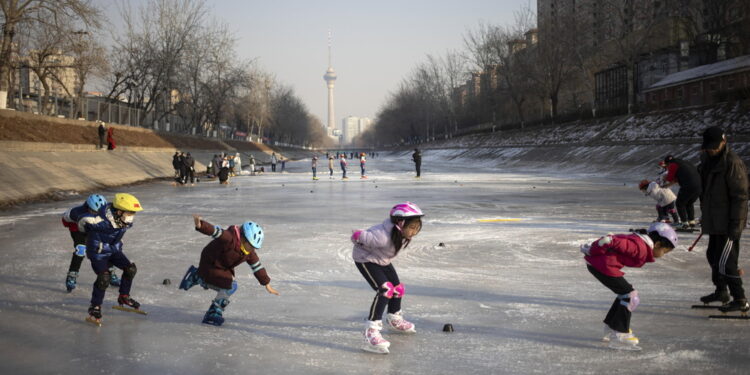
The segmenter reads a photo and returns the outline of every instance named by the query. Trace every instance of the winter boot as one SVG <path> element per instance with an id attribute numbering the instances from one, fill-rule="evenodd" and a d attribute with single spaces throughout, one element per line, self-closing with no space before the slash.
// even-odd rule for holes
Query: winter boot
<path id="1" fill-rule="evenodd" d="M 194 286 L 200 283 L 200 278 L 198 275 L 198 270 L 195 266 L 191 265 L 188 269 L 182 280 L 180 284 L 179 289 L 188 290 Z"/>
<path id="2" fill-rule="evenodd" d="M 137 310 L 139 309 L 140 305 L 140 303 L 139 303 L 126 294 L 120 294 L 118 298 L 118 303 L 120 306 L 127 307 Z"/>
<path id="3" fill-rule="evenodd" d="M 73 271 L 69 271 L 66 278 L 66 283 L 65 281 L 67 291 L 70 292 L 76 288 L 76 284 L 78 273 L 78 272 Z"/>
<path id="4" fill-rule="evenodd" d="M 723 313 L 738 311 L 740 311 L 742 315 L 746 315 L 749 310 L 750 312 L 750 305 L 746 299 L 736 299 L 731 302 L 723 306 L 719 307 L 719 310 Z"/>
<path id="5" fill-rule="evenodd" d="M 730 299 L 729 293 L 725 290 L 718 290 L 714 292 L 699 299 L 705 304 L 709 304 L 713 302 L 721 302 L 722 305 L 726 305 Z"/>
<path id="6" fill-rule="evenodd" d="M 382 321 L 378 320 L 379 321 L 368 321 L 364 334 L 365 342 L 363 349 L 370 352 L 382 354 L 388 354 L 389 350 L 390 342 L 389 342 L 383 338 L 380 332 L 383 328 Z"/>
<path id="7" fill-rule="evenodd" d="M 111 267 L 109 268 L 110 276 L 110 285 L 119 287 L 121 282 L 119 277 L 115 274 L 115 267 Z"/>
<path id="8" fill-rule="evenodd" d="M 211 305 L 208 310 L 205 314 L 202 323 L 211 325 L 220 326 L 224 323 L 223 312 L 224 308 L 228 305 L 230 301 L 225 299 L 214 299 Z"/>
<path id="9" fill-rule="evenodd" d="M 391 329 L 398 332 L 409 333 L 414 333 L 416 332 L 414 324 L 404 319 L 401 311 L 391 314 L 390 312 L 387 316 L 387 321 L 390 328 Z"/>

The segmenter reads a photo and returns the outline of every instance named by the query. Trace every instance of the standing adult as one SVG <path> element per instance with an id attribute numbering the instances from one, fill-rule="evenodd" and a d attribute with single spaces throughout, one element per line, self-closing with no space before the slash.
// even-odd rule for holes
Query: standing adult
<path id="1" fill-rule="evenodd" d="M 280 157 L 281 167 L 281 172 L 284 172 L 285 170 L 286 159 L 282 156 Z"/>
<path id="2" fill-rule="evenodd" d="M 235 168 L 236 174 L 241 174 L 242 170 L 242 166 L 241 157 L 239 152 L 238 151 L 235 155 L 234 159 L 235 161 Z"/>
<path id="3" fill-rule="evenodd" d="M 272 152 L 271 159 L 271 164 L 272 172 L 276 172 L 276 165 L 278 160 L 276 156 L 275 152 Z"/>
<path id="4" fill-rule="evenodd" d="M 750 308 L 745 295 L 738 267 L 738 258 L 741 233 L 746 224 L 747 219 L 748 185 L 747 168 L 740 158 L 728 147 L 725 134 L 720 127 L 710 127 L 703 132 L 703 139 L 700 172 L 703 185 L 703 190 L 700 203 L 702 212 L 702 232 L 709 235 L 709 242 L 706 254 L 712 273 L 712 281 L 716 288 L 714 293 L 701 297 L 701 302 L 708 303 L 718 301 L 725 303 L 729 301 L 728 289 L 734 301 L 720 308 L 721 312 L 736 311 L 747 312 Z"/>
<path id="5" fill-rule="evenodd" d="M 667 167 L 667 176 L 663 179 L 667 182 L 663 187 L 668 187 L 675 184 L 679 184 L 680 188 L 677 195 L 676 206 L 681 223 L 686 227 L 693 227 L 696 225 L 694 208 L 695 201 L 699 198 L 702 189 L 701 182 L 701 177 L 696 167 L 690 162 L 680 159 L 675 158 L 669 154 L 664 160 Z"/>
<path id="6" fill-rule="evenodd" d="M 219 154 L 215 154 L 217 155 L 214 155 L 213 163 L 214 172 L 214 176 L 218 176 L 219 173 L 221 168 L 222 162 L 222 158 Z"/>
<path id="7" fill-rule="evenodd" d="M 110 126 L 107 130 L 107 138 L 108 150 L 113 150 L 117 147 L 116 146 L 113 134 L 114 129 Z"/>
<path id="8" fill-rule="evenodd" d="M 98 133 L 99 139 L 99 149 L 103 148 L 106 141 L 106 136 L 107 130 L 105 126 L 105 122 L 99 121 Z"/>
<path id="9" fill-rule="evenodd" d="M 178 157 L 179 163 L 178 161 L 179 173 L 178 182 L 181 184 L 185 184 L 187 180 L 186 154 L 182 151 Z"/>
<path id="10" fill-rule="evenodd" d="M 176 151 L 174 155 L 173 154 L 173 159 L 172 163 L 174 170 L 174 179 L 178 179 L 180 175 L 180 164 L 179 151 Z"/>
<path id="11" fill-rule="evenodd" d="M 415 164 L 416 172 L 416 178 L 421 178 L 421 163 L 422 159 L 421 152 L 417 147 L 416 149 L 415 147 L 413 155 L 412 153 L 412 158 Z"/>
<path id="12" fill-rule="evenodd" d="M 251 175 L 255 175 L 255 160 L 253 155 L 251 153 L 249 156 L 249 164 Z"/>
<path id="13" fill-rule="evenodd" d="M 194 181 L 195 177 L 194 170 L 195 163 L 194 158 L 190 155 L 192 154 L 188 152 L 185 157 L 183 161 L 184 166 L 185 170 L 185 177 L 184 181 L 186 184 L 189 178 L 191 185 L 194 185 Z"/>

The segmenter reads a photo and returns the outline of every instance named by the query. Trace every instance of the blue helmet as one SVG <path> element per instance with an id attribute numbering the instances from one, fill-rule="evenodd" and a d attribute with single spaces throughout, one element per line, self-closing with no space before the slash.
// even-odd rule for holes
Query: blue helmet
<path id="1" fill-rule="evenodd" d="M 244 236 L 251 245 L 256 249 L 260 249 L 264 238 L 264 234 L 261 227 L 257 224 L 251 221 L 246 221 L 242 226 L 242 232 Z"/>
<path id="2" fill-rule="evenodd" d="M 86 205 L 92 210 L 97 212 L 104 206 L 108 203 L 106 199 L 101 195 L 97 194 L 93 194 L 88 197 L 86 201 Z"/>

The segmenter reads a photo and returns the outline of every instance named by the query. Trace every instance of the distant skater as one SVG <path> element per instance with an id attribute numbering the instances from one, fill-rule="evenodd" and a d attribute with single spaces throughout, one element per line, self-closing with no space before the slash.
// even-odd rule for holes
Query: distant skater
<path id="1" fill-rule="evenodd" d="M 421 178 L 421 167 L 422 157 L 421 152 L 418 148 L 414 148 L 414 152 L 412 155 L 413 162 L 415 163 L 416 173 L 416 178 Z"/>
<path id="2" fill-rule="evenodd" d="M 347 164 L 346 156 L 343 152 L 340 156 L 340 161 L 339 159 L 341 169 L 342 171 L 342 180 L 346 180 L 348 179 L 346 175 L 346 167 L 348 163 Z"/>

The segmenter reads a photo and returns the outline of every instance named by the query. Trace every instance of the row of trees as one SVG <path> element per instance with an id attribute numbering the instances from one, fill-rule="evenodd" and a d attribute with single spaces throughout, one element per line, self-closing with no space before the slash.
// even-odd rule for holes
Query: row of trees
<path id="1" fill-rule="evenodd" d="M 119 7 L 119 22 L 108 22 L 94 2 L 86 0 L 0 0 L 3 26 L 3 37 L 0 55 L 0 89 L 13 95 L 20 82 L 15 82 L 17 69 L 30 69 L 42 85 L 42 112 L 49 113 L 48 97 L 53 95 L 51 86 L 62 87 L 68 100 L 72 101 L 70 117 L 80 117 L 85 87 L 95 80 L 109 102 L 126 101 L 141 117 L 137 123 L 163 130 L 169 125 L 169 130 L 191 134 L 211 134 L 220 129 L 241 131 L 292 144 L 321 145 L 328 141 L 319 120 L 313 117 L 293 90 L 283 85 L 270 73 L 257 68 L 254 62 L 237 57 L 236 38 L 220 21 L 212 18 L 204 0 L 150 0 L 135 8 L 125 5 Z M 72 70 L 76 81 L 71 83 L 69 77 Z M 113 24 L 122 24 L 116 30 L 109 27 Z"/>
<path id="2" fill-rule="evenodd" d="M 622 67 L 628 71 L 622 109 L 630 112 L 638 108 L 638 92 L 636 72 L 638 64 L 660 53 L 685 54 L 684 47 L 688 45 L 691 65 L 710 63 L 722 58 L 750 53 L 750 2 L 739 0 L 669 0 L 656 2 L 643 0 L 592 0 L 576 2 L 575 8 L 565 8 L 561 3 L 553 15 L 545 9 L 536 14 L 525 7 L 515 13 L 515 21 L 510 25 L 481 24 L 464 34 L 464 50 L 447 52 L 442 56 L 428 55 L 425 61 L 417 65 L 390 96 L 377 114 L 374 126 L 357 140 L 364 144 L 387 144 L 420 141 L 448 135 L 462 128 L 485 123 L 520 126 L 532 121 L 559 121 L 561 117 L 596 117 L 600 104 L 596 99 L 596 74 L 612 67 Z M 536 29 L 536 19 L 541 25 Z"/>

